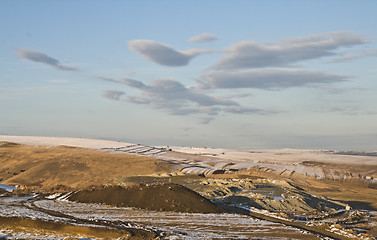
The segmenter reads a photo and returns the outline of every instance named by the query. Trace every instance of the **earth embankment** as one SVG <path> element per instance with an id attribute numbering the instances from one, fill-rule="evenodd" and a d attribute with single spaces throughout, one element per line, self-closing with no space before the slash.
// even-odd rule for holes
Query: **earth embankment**
<path id="1" fill-rule="evenodd" d="M 213 203 L 195 192 L 181 185 L 168 183 L 163 184 L 141 185 L 126 186 L 128 187 L 114 186 L 98 189 L 82 190 L 71 195 L 68 200 L 86 203 L 98 203 L 121 207 L 134 207 L 144 209 L 160 211 L 186 212 L 191 213 L 219 213 L 224 212 Z"/>

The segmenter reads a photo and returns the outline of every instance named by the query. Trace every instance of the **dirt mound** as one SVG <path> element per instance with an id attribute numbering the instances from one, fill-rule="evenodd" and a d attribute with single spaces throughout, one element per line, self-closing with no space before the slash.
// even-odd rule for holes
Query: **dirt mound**
<path id="1" fill-rule="evenodd" d="M 224 211 L 219 209 L 215 204 L 191 190 L 181 185 L 168 183 L 163 184 L 141 185 L 137 185 L 125 187 L 116 186 L 106 187 L 102 189 L 84 190 L 75 193 L 69 197 L 69 200 L 87 203 L 101 203 L 114 206 L 123 207 L 133 207 L 151 210 L 162 211 L 187 212 L 192 213 L 219 213 Z"/>

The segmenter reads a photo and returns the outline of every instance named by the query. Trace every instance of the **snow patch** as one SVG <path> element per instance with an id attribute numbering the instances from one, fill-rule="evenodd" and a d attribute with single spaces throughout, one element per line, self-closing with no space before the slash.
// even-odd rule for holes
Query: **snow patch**
<path id="1" fill-rule="evenodd" d="M 14 190 L 18 188 L 13 186 L 2 184 L 0 184 L 0 188 L 5 190 L 9 192 L 12 192 Z"/>

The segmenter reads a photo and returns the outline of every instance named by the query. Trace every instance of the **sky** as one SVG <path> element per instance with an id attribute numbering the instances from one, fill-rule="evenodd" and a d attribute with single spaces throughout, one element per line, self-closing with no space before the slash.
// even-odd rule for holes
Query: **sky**
<path id="1" fill-rule="evenodd" d="M 377 1 L 325 0 L 308 1 L 278 0 L 267 1 L 247 0 L 135 1 L 106 1 L 92 0 L 40 1 L 36 0 L 20 1 L 2 0 L 0 4 L 0 135 L 18 135 L 97 138 L 153 145 L 174 145 L 229 148 L 246 150 L 253 149 L 287 148 L 377 151 L 377 14 Z"/>

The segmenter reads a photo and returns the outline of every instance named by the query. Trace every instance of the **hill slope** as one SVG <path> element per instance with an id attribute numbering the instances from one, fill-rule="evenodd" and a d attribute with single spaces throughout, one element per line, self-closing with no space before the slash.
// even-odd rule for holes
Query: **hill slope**
<path id="1" fill-rule="evenodd" d="M 116 179 L 119 177 L 139 175 L 148 175 L 156 173 L 165 173 L 174 171 L 174 166 L 165 161 L 152 158 L 127 154 L 116 154 L 81 148 L 63 146 L 51 147 L 34 146 L 24 145 L 6 142 L 0 142 L 0 181 L 5 184 L 14 185 L 24 185 L 46 189 L 62 185 L 72 188 L 85 188 L 92 185 L 99 185 L 116 183 Z"/>

